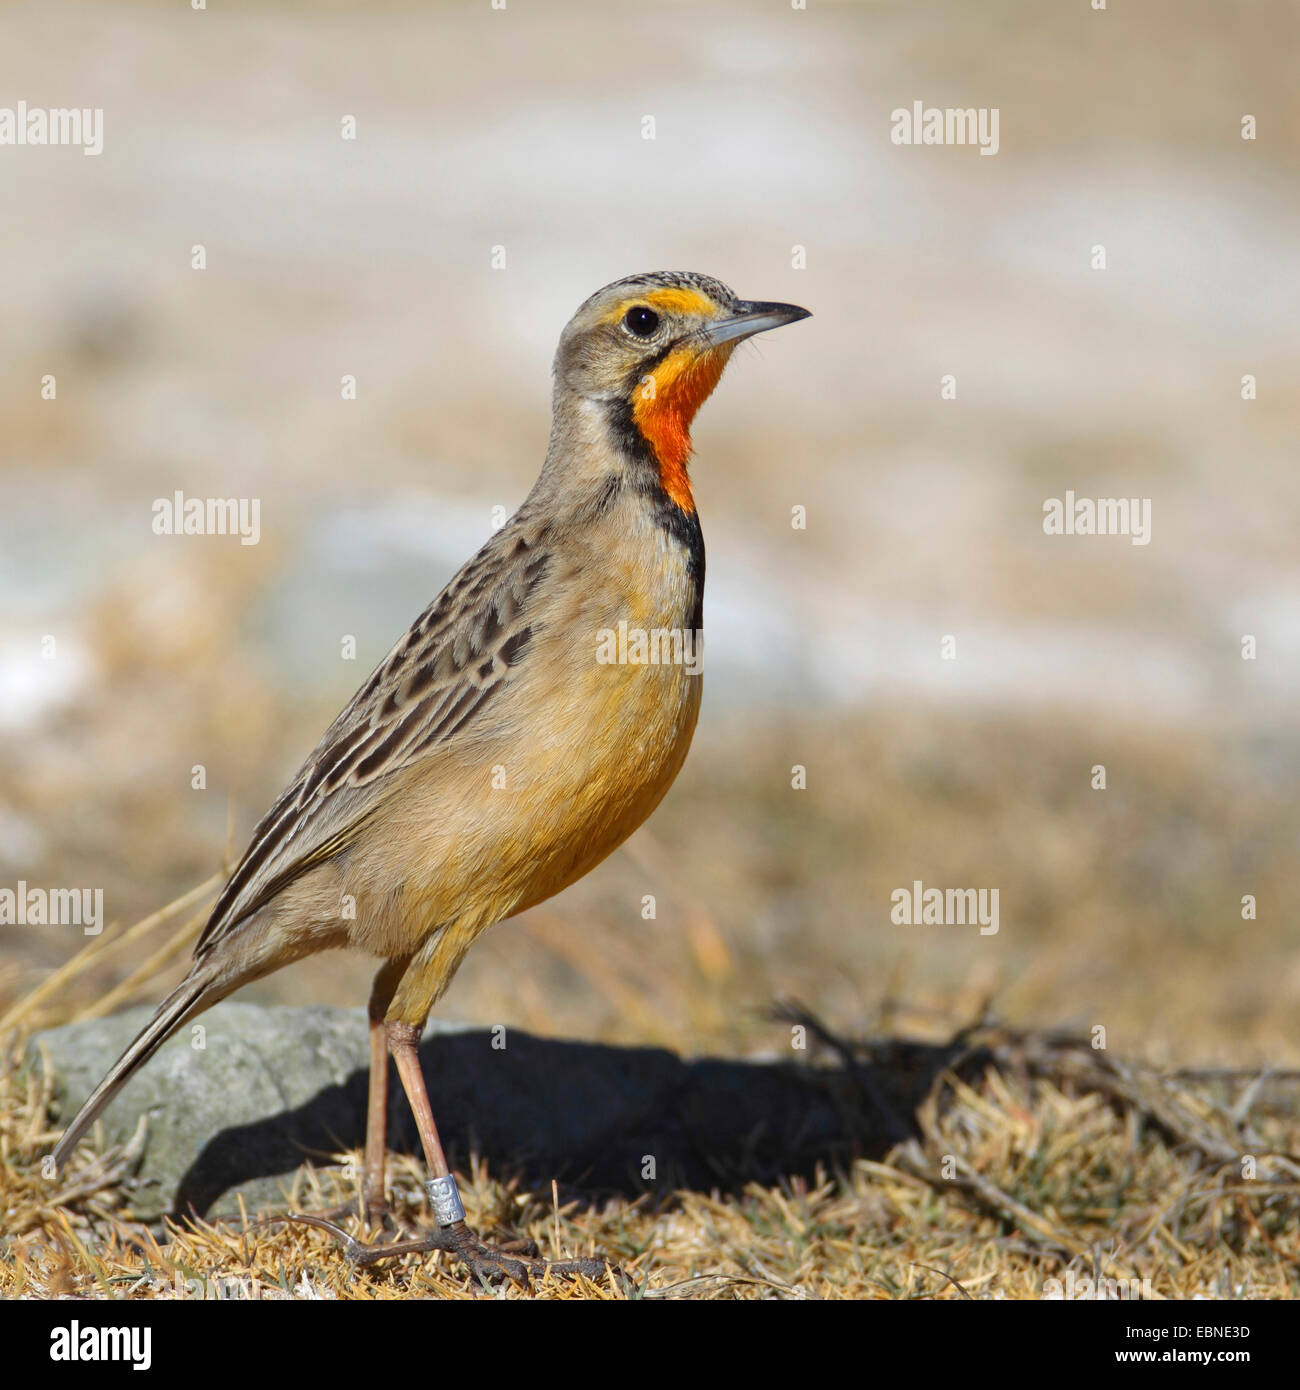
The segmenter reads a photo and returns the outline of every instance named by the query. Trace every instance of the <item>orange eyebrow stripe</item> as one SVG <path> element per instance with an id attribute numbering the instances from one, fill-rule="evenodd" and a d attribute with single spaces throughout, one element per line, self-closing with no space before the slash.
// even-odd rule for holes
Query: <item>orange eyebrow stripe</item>
<path id="1" fill-rule="evenodd" d="M 639 304 L 644 304 L 666 313 L 677 313 L 710 317 L 717 315 L 718 307 L 712 299 L 701 292 L 680 287 L 666 287 L 650 290 L 647 294 L 628 298 L 607 314 L 604 321 L 612 323 L 621 320 L 629 308 Z"/>
<path id="2" fill-rule="evenodd" d="M 716 314 L 717 307 L 712 299 L 701 292 L 683 288 L 664 288 L 653 291 L 646 298 L 646 302 L 653 307 L 668 312 L 677 312 L 685 314 L 708 315 Z"/>

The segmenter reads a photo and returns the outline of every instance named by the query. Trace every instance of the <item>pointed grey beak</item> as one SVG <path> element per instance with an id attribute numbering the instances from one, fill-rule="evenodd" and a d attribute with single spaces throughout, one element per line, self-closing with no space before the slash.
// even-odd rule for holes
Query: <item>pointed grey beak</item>
<path id="1" fill-rule="evenodd" d="M 750 337 L 759 333 L 812 316 L 809 310 L 789 304 L 764 302 L 738 301 L 732 314 L 703 328 L 701 332 L 712 347 Z"/>

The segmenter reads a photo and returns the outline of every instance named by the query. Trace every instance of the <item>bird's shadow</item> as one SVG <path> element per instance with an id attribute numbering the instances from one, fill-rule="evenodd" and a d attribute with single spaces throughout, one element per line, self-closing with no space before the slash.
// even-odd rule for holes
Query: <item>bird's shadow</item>
<path id="1" fill-rule="evenodd" d="M 497 1173 L 514 1173 L 531 1185 L 563 1184 L 566 1198 L 583 1200 L 677 1189 L 729 1192 L 842 1165 L 857 1157 L 881 1157 L 894 1144 L 917 1134 L 915 1112 L 938 1072 L 959 1064 L 962 1071 L 984 1065 L 962 1041 L 937 1045 L 888 1040 L 839 1051 L 832 1062 L 686 1060 L 664 1049 L 619 1047 L 541 1038 L 514 1031 L 499 1051 L 485 1030 L 431 1036 L 419 1052 L 442 1137 L 453 1165 L 476 1153 Z M 173 1216 L 207 1215 L 232 1188 L 252 1181 L 290 1175 L 306 1161 L 362 1146 L 365 1130 L 367 1079 L 364 1068 L 293 1110 L 222 1131 L 209 1140 L 180 1181 Z M 413 1121 L 390 1064 L 389 1148 L 419 1152 Z"/>

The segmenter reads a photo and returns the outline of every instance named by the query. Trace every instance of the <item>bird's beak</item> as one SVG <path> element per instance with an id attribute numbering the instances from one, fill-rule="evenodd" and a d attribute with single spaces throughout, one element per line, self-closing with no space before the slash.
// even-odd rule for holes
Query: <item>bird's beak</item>
<path id="1" fill-rule="evenodd" d="M 708 344 L 713 347 L 747 338 L 758 333 L 812 316 L 809 311 L 799 306 L 780 303 L 738 301 L 730 315 L 705 326 L 701 331 Z"/>

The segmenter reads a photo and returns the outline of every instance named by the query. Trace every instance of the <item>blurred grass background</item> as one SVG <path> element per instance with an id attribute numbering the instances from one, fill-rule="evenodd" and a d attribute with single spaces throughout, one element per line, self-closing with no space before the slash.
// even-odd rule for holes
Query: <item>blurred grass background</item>
<path id="1" fill-rule="evenodd" d="M 816 317 L 741 354 L 698 422 L 694 474 L 709 550 L 709 674 L 696 746 L 673 793 L 628 846 L 564 896 L 483 938 L 442 1006 L 448 1016 L 691 1052 L 788 1049 L 770 1001 L 791 994 L 832 1020 L 925 1032 L 985 1008 L 1021 1025 L 1107 1026 L 1110 1047 L 1183 1062 L 1294 1060 L 1300 997 L 1295 489 L 1298 153 L 1295 6 L 926 4 L 526 6 L 466 5 L 8 5 L 0 104 L 103 106 L 105 152 L 0 148 L 0 686 L 0 885 L 102 886 L 109 920 L 134 921 L 207 877 L 245 837 L 344 699 L 537 474 L 548 431 L 550 353 L 568 314 L 601 283 L 646 268 L 714 273 L 748 296 L 805 303 Z M 1153 541 L 1044 536 L 1041 503 L 1065 492 L 1152 498 Z M 1000 108 L 1001 152 L 891 145 L 890 110 L 913 103 Z M 262 541 L 153 536 L 151 505 L 175 492 L 261 499 Z M 913 883 L 1000 890 L 1000 931 L 893 925 L 889 893 Z M 76 928 L 0 927 L 0 996 L 17 997 L 84 944 Z M 248 991 L 265 1000 L 363 1003 L 372 967 L 339 955 L 295 966 Z M 56 1002 L 67 1011 L 127 976 L 133 962 L 117 957 Z M 1259 400 L 1240 400 L 1242 374 L 1258 376 Z"/>

